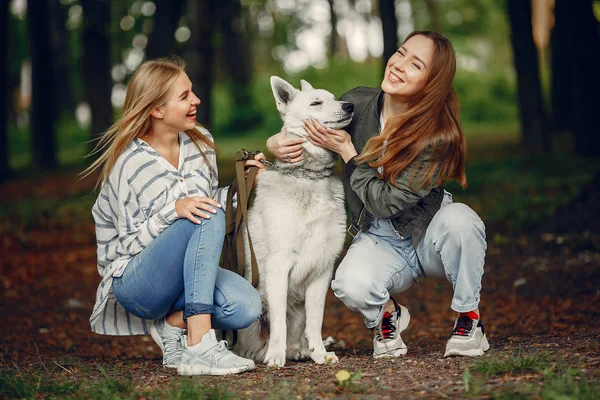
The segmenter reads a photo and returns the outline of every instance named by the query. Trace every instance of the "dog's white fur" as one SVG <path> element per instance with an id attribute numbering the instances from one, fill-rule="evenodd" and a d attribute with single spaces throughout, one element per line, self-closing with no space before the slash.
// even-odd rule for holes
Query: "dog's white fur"
<path id="1" fill-rule="evenodd" d="M 249 229 L 259 268 L 259 289 L 263 305 L 263 316 L 248 328 L 239 331 L 238 342 L 232 349 L 242 356 L 264 362 L 270 366 L 284 366 L 287 358 L 296 360 L 310 358 L 316 363 L 337 362 L 335 354 L 325 350 L 321 334 L 326 294 L 332 277 L 335 261 L 343 248 L 346 221 L 343 187 L 340 179 L 331 174 L 338 157 L 328 150 L 315 146 L 307 140 L 303 144 L 303 161 L 293 164 L 276 161 L 275 168 L 262 172 L 256 186 L 256 196 L 248 217 Z M 281 78 L 271 77 L 271 85 L 288 137 L 298 136 L 307 137 L 303 120 L 313 117 L 326 127 L 343 128 L 352 119 L 352 105 L 336 100 L 330 92 L 313 88 L 308 82 L 301 80 L 302 90 L 298 90 Z M 251 280 L 251 267 L 246 263 L 246 279 Z M 249 251 L 246 247 L 246 260 L 250 260 Z"/>

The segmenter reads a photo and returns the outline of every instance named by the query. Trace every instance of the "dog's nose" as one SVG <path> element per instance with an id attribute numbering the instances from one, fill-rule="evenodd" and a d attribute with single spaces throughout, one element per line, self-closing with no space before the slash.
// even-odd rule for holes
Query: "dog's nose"
<path id="1" fill-rule="evenodd" d="M 342 105 L 342 107 L 343 111 L 348 112 L 348 113 L 353 112 L 354 106 L 352 103 L 346 102 Z"/>

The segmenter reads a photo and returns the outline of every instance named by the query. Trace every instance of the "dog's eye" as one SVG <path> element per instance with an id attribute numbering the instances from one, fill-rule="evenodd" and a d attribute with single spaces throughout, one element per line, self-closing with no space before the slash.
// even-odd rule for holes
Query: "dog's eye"
<path id="1" fill-rule="evenodd" d="M 322 102 L 324 101 L 315 101 L 311 103 L 310 106 L 318 106 L 324 103 Z"/>

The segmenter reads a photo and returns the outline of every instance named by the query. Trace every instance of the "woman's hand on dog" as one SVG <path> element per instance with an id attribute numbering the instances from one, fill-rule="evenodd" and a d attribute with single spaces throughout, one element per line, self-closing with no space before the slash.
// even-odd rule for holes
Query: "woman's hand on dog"
<path id="1" fill-rule="evenodd" d="M 256 184 L 257 179 L 258 181 L 259 175 L 268 167 L 260 160 L 266 160 L 266 158 L 264 154 L 263 153 L 259 153 L 254 156 L 254 159 L 247 159 L 244 163 L 245 175 L 246 179 L 248 175 L 248 168 L 251 167 L 256 167 L 258 168 L 255 180 L 253 183 L 253 188 Z"/>
<path id="2" fill-rule="evenodd" d="M 305 120 L 305 129 L 309 135 L 308 140 L 316 146 L 330 150 L 338 154 L 343 158 L 344 162 L 348 162 L 353 157 L 358 154 L 347 131 L 340 129 L 325 128 L 315 119 Z"/>
<path id="3" fill-rule="evenodd" d="M 217 208 L 221 208 L 221 205 L 214 199 L 206 197 L 194 196 L 186 198 L 175 200 L 175 209 L 179 218 L 185 218 L 199 225 L 200 221 L 195 217 L 200 217 L 205 219 L 209 219 L 211 214 L 215 214 Z"/>
<path id="4" fill-rule="evenodd" d="M 284 130 L 270 137 L 267 141 L 266 145 L 269 152 L 282 162 L 291 163 L 295 163 L 303 160 L 303 149 L 302 144 L 307 139 L 301 138 L 286 138 L 286 132 Z"/>

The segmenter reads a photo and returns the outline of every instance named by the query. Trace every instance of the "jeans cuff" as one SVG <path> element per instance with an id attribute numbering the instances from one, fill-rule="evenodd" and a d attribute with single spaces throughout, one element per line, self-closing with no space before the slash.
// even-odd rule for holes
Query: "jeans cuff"
<path id="1" fill-rule="evenodd" d="M 479 301 L 474 302 L 470 304 L 464 305 L 459 305 L 453 301 L 451 305 L 451 309 L 456 312 L 460 313 L 464 313 L 475 310 L 479 307 Z"/>
<path id="2" fill-rule="evenodd" d="M 184 321 L 187 321 L 187 318 L 195 315 L 202 314 L 213 314 L 215 310 L 215 306 L 211 304 L 193 303 L 186 303 L 184 313 L 183 315 Z"/>

